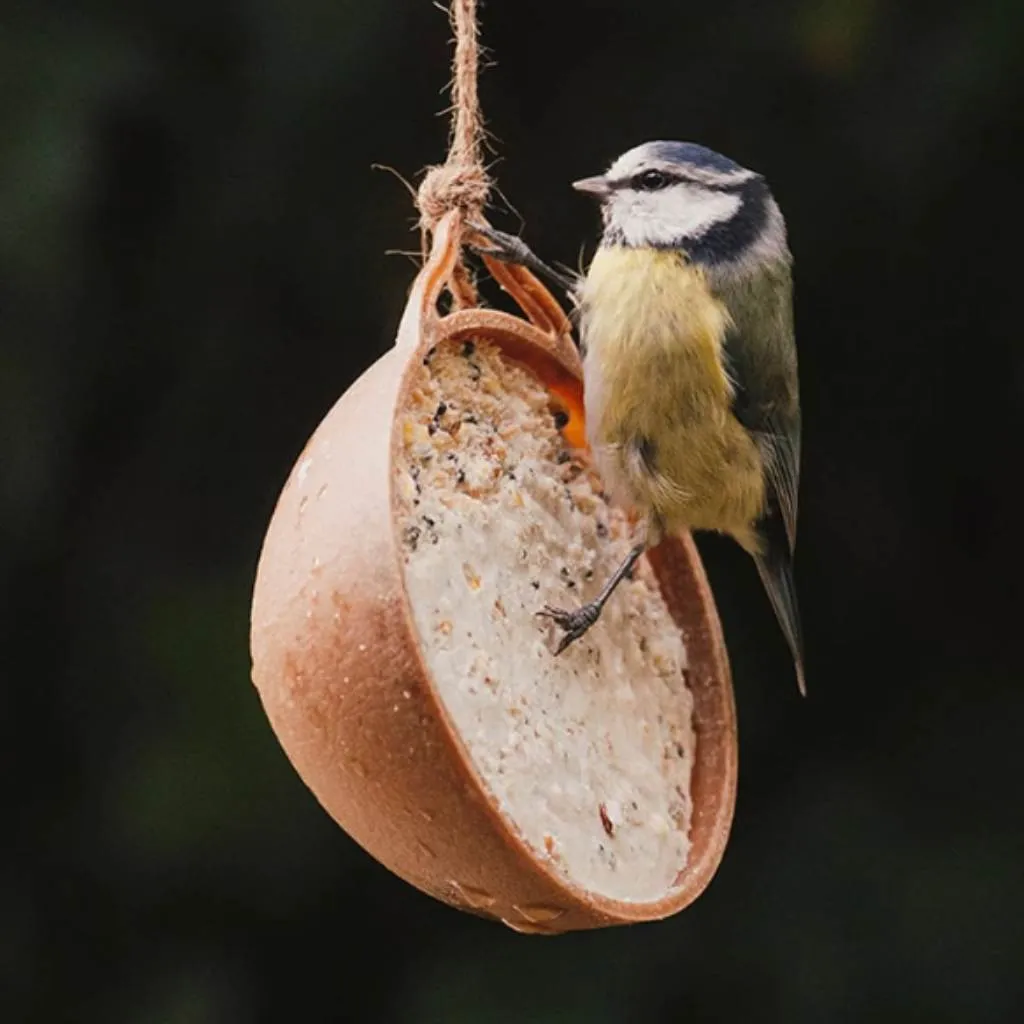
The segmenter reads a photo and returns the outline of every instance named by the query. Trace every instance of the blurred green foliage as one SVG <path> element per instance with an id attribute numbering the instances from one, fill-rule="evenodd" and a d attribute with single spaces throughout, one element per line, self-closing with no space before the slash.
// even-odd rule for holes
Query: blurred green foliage
<path id="1" fill-rule="evenodd" d="M 743 776 L 733 841 L 715 884 L 686 914 L 656 925 L 551 940 L 523 937 L 441 906 L 389 876 L 328 820 L 280 753 L 248 681 L 247 606 L 262 533 L 291 461 L 334 398 L 390 344 L 414 264 L 387 251 L 418 248 L 409 196 L 376 162 L 411 176 L 444 155 L 448 23 L 426 0 L 226 0 L 135 3 L 55 0 L 5 8 L 0 42 L 0 571 L 3 580 L 0 733 L 8 824 L 0 873 L 0 1016 L 7 1022 L 401 1021 L 470 1024 L 666 1021 L 1011 1021 L 1024 1003 L 1019 742 L 1024 719 L 1017 636 L 1022 604 L 1014 475 L 1024 421 L 1024 363 L 1015 315 L 1022 219 L 1016 142 L 1024 130 L 1024 6 L 1016 0 L 894 3 L 883 0 L 487 3 L 481 13 L 494 61 L 481 83 L 502 189 L 516 209 L 495 216 L 548 256 L 572 264 L 596 225 L 565 185 L 645 137 L 691 137 L 768 173 L 788 217 L 798 264 L 798 317 L 807 437 L 798 574 L 808 628 L 810 700 L 796 700 L 786 653 L 747 562 L 723 543 L 703 542 L 733 653 L 741 719 Z"/>

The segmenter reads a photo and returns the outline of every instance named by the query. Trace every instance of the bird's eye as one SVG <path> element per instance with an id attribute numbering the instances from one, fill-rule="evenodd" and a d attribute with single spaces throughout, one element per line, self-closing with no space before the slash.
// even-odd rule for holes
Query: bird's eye
<path id="1" fill-rule="evenodd" d="M 634 179 L 634 186 L 639 189 L 649 191 L 654 191 L 666 187 L 669 183 L 669 179 L 667 175 L 660 171 L 652 169 L 643 172 Z"/>

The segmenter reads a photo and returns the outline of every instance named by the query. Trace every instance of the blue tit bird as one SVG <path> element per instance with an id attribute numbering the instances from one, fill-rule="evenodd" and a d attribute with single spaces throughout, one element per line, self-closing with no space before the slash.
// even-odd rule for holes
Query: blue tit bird
<path id="1" fill-rule="evenodd" d="M 578 308 L 588 439 L 597 468 L 613 500 L 636 511 L 642 527 L 637 543 L 594 600 L 575 610 L 543 609 L 563 631 L 559 652 L 586 632 L 645 550 L 667 533 L 681 529 L 717 531 L 731 536 L 752 556 L 793 655 L 800 692 L 805 692 L 801 630 L 793 574 L 801 436 L 797 363 L 792 304 L 792 261 L 783 217 L 764 177 L 705 147 L 685 142 L 652 141 L 632 149 L 615 160 L 604 174 L 575 182 L 573 187 L 600 202 L 604 235 L 584 277 L 569 277 L 541 262 L 519 238 L 483 227 L 488 253 L 523 264 L 567 286 Z"/>

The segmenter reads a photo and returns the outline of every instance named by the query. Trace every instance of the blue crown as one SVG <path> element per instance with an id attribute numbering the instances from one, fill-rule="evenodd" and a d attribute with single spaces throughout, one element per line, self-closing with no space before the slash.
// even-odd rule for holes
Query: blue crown
<path id="1" fill-rule="evenodd" d="M 703 146 L 693 143 L 670 141 L 652 141 L 646 147 L 654 159 L 677 163 L 682 163 L 724 173 L 740 171 L 744 169 L 732 160 Z"/>

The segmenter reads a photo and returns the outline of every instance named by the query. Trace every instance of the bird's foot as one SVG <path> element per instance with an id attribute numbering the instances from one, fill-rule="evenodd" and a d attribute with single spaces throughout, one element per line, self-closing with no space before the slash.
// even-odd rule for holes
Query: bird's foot
<path id="1" fill-rule="evenodd" d="M 563 610 L 547 605 L 536 614 L 552 619 L 555 623 L 564 633 L 555 651 L 556 656 L 564 651 L 569 645 L 583 636 L 597 621 L 601 612 L 601 606 L 595 602 L 591 602 L 574 611 Z"/>
<path id="2" fill-rule="evenodd" d="M 474 251 L 502 262 L 516 263 L 528 265 L 538 259 L 522 239 L 515 235 L 500 231 L 486 224 L 473 223 L 469 225 L 474 236 L 484 240 L 488 244 L 482 244 L 476 238 L 470 242 L 470 246 Z"/>
<path id="3" fill-rule="evenodd" d="M 473 251 L 501 262 L 516 264 L 526 268 L 541 277 L 545 277 L 567 291 L 572 292 L 578 283 L 573 275 L 551 267 L 537 256 L 522 239 L 515 235 L 500 231 L 487 224 L 471 223 L 469 227 L 472 237 L 468 244 Z"/>

